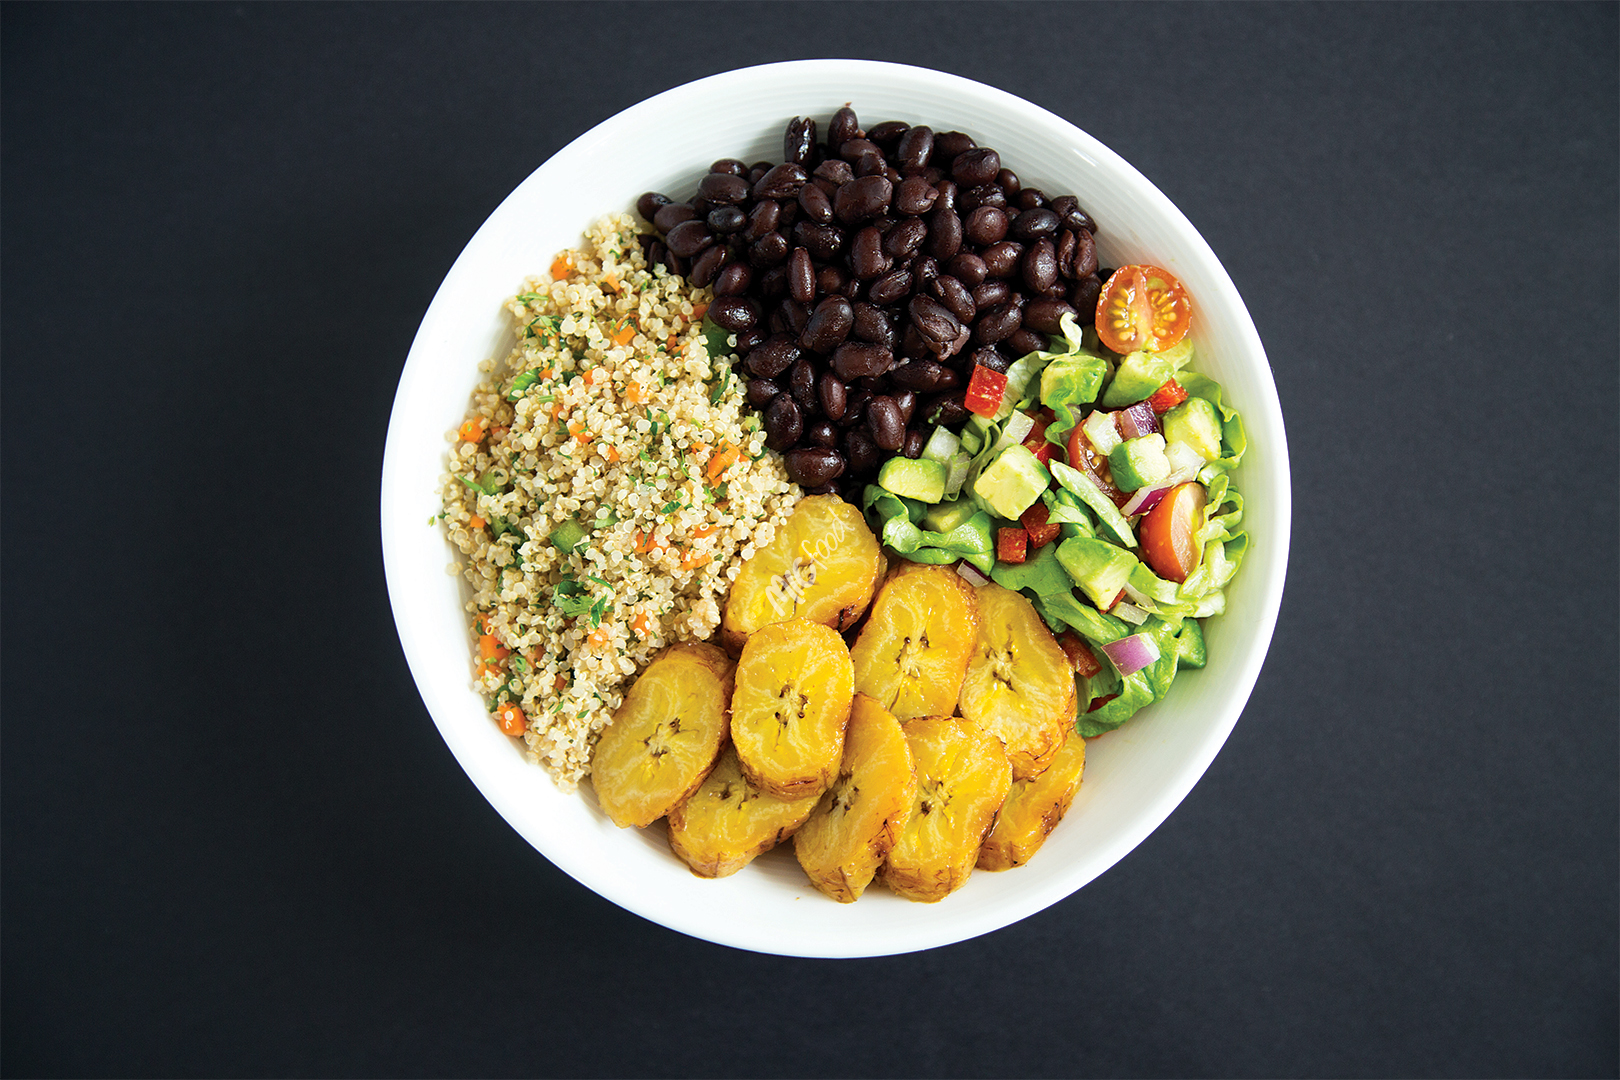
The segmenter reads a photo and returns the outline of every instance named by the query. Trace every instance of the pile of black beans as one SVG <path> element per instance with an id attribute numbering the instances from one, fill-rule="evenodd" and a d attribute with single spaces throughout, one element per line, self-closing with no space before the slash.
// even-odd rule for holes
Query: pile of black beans
<path id="1" fill-rule="evenodd" d="M 854 495 L 894 452 L 917 457 L 934 425 L 958 426 L 968 415 L 963 399 L 974 364 L 1004 372 L 1015 358 L 1046 347 L 1066 312 L 1085 325 L 1093 320 L 1101 283 L 1094 241 L 1095 223 L 1072 195 L 1052 197 L 1022 184 L 995 152 L 962 133 L 890 121 L 863 131 L 847 106 L 832 116 L 823 142 L 812 118 L 795 118 L 786 126 L 783 163 L 719 160 L 684 203 L 650 191 L 636 205 L 659 235 L 642 237 L 648 259 L 716 292 L 707 317 L 735 336 L 749 403 L 760 411 L 768 446 L 783 454 L 788 477 L 812 492 Z"/>

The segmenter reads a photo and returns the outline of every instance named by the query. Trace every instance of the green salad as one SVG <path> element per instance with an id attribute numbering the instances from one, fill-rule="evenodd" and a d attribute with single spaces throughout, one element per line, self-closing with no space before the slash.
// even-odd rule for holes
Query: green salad
<path id="1" fill-rule="evenodd" d="M 956 430 L 937 426 L 919 458 L 890 458 L 862 494 L 861 507 L 889 551 L 915 562 L 954 565 L 974 585 L 989 580 L 1027 596 L 1062 644 L 1076 670 L 1080 735 L 1094 736 L 1115 728 L 1168 691 L 1180 668 L 1202 668 L 1207 660 L 1200 620 L 1225 610 L 1225 592 L 1247 548 L 1241 497 L 1230 480 L 1247 447 L 1243 424 L 1215 381 L 1189 369 L 1194 347 L 1185 335 L 1171 347 L 1116 353 L 1101 343 L 1096 330 L 1066 315 L 1048 350 L 1026 354 L 1001 373 L 975 364 L 964 403 L 972 415 Z"/>

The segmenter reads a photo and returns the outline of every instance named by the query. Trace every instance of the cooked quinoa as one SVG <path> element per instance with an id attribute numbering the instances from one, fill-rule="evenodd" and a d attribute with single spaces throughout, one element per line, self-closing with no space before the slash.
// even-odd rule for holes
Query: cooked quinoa
<path id="1" fill-rule="evenodd" d="M 451 566 L 471 584 L 470 628 L 478 643 L 476 685 L 498 717 L 523 728 L 530 755 L 568 789 L 588 773 L 592 747 L 638 671 L 668 643 L 711 637 L 739 566 L 786 521 L 801 494 L 771 451 L 725 355 L 712 358 L 700 320 L 711 294 L 646 263 L 632 217 L 615 214 L 588 229 L 583 248 L 558 255 L 551 277 L 534 277 L 505 305 L 516 321 L 518 343 L 504 362 L 484 361 L 465 425 L 449 434 L 448 471 L 442 478 L 443 524 L 465 561 Z"/>

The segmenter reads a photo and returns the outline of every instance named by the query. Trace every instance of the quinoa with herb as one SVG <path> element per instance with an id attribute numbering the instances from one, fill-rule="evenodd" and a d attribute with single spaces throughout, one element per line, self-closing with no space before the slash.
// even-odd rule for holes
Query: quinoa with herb
<path id="1" fill-rule="evenodd" d="M 487 360 L 464 425 L 449 434 L 448 472 L 442 479 L 443 519 L 450 539 L 466 558 L 450 570 L 464 573 L 473 591 L 467 608 L 478 644 L 477 685 L 504 731 L 524 737 L 531 755 L 567 789 L 588 773 L 592 747 L 637 672 L 670 642 L 709 638 L 720 622 L 725 597 L 743 562 L 775 535 L 801 497 L 744 400 L 742 383 L 731 373 L 727 338 L 705 339 L 701 317 L 712 294 L 645 262 L 632 217 L 615 214 L 588 229 L 584 248 L 557 256 L 550 278 L 531 278 L 506 306 L 515 318 L 519 342 L 502 364 Z"/>

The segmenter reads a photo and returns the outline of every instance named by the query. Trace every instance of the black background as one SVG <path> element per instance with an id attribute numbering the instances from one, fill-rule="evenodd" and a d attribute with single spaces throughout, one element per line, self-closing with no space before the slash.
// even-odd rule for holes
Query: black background
<path id="1" fill-rule="evenodd" d="M 1617 1067 L 1617 201 L 1616 6 L 869 5 L 5 6 L 3 14 L 3 1041 L 6 1075 L 1615 1075 Z M 423 709 L 396 643 L 376 529 L 381 454 L 394 387 L 421 315 L 460 249 L 505 195 L 548 156 L 605 117 L 670 86 L 748 63 L 841 54 L 929 65 L 994 84 L 1055 111 L 1118 150 L 1181 207 L 1224 261 L 1266 342 L 1289 427 L 1294 483 L 1293 555 L 1276 639 L 1243 720 L 1200 785 L 1149 840 L 1089 887 L 1020 925 L 925 954 L 842 963 L 759 956 L 691 940 L 625 913 L 559 873 L 509 829 L 463 776 Z"/>

